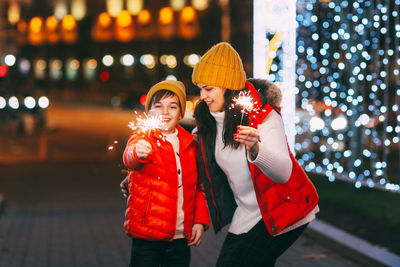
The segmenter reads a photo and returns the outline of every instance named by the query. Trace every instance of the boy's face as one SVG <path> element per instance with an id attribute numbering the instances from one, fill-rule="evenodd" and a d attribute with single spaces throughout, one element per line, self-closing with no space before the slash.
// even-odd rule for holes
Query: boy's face
<path id="1" fill-rule="evenodd" d="M 171 96 L 165 96 L 161 98 L 159 102 L 154 102 L 151 106 L 149 111 L 149 115 L 156 115 L 161 116 L 163 124 L 162 129 L 160 129 L 162 133 L 167 134 L 173 133 L 175 131 L 177 123 L 181 118 L 181 114 L 178 97 L 175 95 Z"/>

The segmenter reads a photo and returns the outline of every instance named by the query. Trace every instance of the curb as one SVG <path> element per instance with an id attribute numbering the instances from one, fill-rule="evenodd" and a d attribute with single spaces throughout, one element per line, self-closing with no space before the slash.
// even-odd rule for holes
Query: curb
<path id="1" fill-rule="evenodd" d="M 347 257 L 355 260 L 366 266 L 400 266 L 400 256 L 391 252 L 390 252 L 383 248 L 372 244 L 324 222 L 316 219 L 310 223 L 305 232 L 309 236 L 319 241 L 328 247 L 338 251 Z"/>

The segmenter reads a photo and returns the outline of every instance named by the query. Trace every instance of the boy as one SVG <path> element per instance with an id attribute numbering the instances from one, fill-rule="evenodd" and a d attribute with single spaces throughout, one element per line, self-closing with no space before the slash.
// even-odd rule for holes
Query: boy
<path id="1" fill-rule="evenodd" d="M 157 83 L 149 90 L 146 100 L 145 109 L 149 116 L 160 116 L 163 124 L 160 130 L 156 130 L 147 135 L 133 133 L 129 140 L 123 156 L 124 165 L 129 169 L 129 194 L 124 226 L 127 234 L 133 238 L 131 254 L 131 266 L 190 266 L 190 245 L 199 245 L 204 231 L 209 225 L 209 215 L 202 185 L 198 182 L 195 158 L 195 144 L 192 135 L 178 125 L 178 121 L 184 117 L 186 98 L 185 88 L 183 82 L 167 80 Z"/>

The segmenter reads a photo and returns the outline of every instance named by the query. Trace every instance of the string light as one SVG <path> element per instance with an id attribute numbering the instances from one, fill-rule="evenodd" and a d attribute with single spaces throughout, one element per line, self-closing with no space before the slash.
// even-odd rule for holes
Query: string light
<path id="1" fill-rule="evenodd" d="M 400 100 L 400 62 L 399 58 L 400 20 L 399 11 L 400 1 L 372 1 L 368 0 L 350 1 L 333 0 L 328 2 L 313 0 L 300 0 L 297 5 L 305 8 L 298 8 L 296 18 L 298 23 L 296 49 L 298 59 L 296 72 L 297 102 L 299 119 L 296 128 L 297 135 L 295 147 L 298 158 L 307 171 L 325 174 L 331 182 L 340 179 L 352 182 L 356 188 L 366 187 L 383 189 L 393 192 L 400 193 L 399 179 L 397 169 L 399 162 Z"/>

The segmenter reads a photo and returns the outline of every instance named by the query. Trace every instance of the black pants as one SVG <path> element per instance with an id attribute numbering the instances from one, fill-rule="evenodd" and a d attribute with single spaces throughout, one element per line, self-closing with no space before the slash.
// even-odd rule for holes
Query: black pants
<path id="1" fill-rule="evenodd" d="M 258 266 L 263 267 L 270 266 L 274 266 L 276 259 L 294 243 L 306 228 L 307 224 L 286 233 L 274 237 L 270 235 L 262 219 L 248 233 L 237 235 L 228 233 L 220 253 L 216 266 L 219 267 L 241 267 L 250 266 L 254 267 Z"/>
<path id="2" fill-rule="evenodd" d="M 187 244 L 187 240 L 185 238 L 181 239 L 176 239 L 171 242 L 167 241 L 149 241 L 141 239 L 137 239 L 133 238 L 131 252 L 131 256 L 130 267 L 188 267 L 190 264 L 190 248 Z"/>

